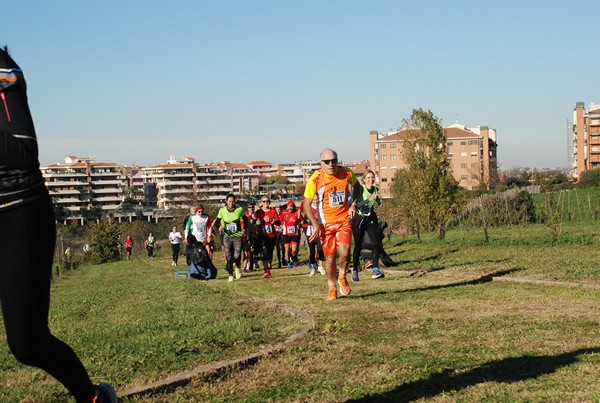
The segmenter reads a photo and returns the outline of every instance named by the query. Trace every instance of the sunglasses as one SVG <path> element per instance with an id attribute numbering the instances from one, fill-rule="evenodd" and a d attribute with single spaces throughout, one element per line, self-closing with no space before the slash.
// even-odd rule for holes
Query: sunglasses
<path id="1" fill-rule="evenodd" d="M 270 203 L 270 200 L 261 200 L 262 203 Z"/>
<path id="2" fill-rule="evenodd" d="M 321 160 L 325 165 L 328 165 L 333 164 L 334 165 L 338 163 L 337 157 L 333 159 L 329 159 Z"/>

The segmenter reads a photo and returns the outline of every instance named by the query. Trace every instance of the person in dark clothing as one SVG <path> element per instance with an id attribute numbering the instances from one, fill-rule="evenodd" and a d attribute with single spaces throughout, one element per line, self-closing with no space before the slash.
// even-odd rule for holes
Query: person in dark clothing
<path id="1" fill-rule="evenodd" d="M 56 232 L 53 206 L 39 168 L 37 139 L 27 99 L 26 84 L 22 71 L 5 48 L 0 48 L 0 246 L 0 298 L 8 345 L 17 360 L 27 365 L 38 367 L 50 374 L 65 386 L 78 402 L 117 402 L 117 395 L 111 385 L 104 383 L 94 385 L 77 355 L 68 345 L 51 334 L 48 323 L 51 272 L 56 238 Z"/>

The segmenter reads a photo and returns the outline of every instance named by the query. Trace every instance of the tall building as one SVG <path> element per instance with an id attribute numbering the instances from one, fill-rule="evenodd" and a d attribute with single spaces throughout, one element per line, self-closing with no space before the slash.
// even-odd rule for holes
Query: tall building
<path id="1" fill-rule="evenodd" d="M 586 111 L 584 102 L 577 102 L 574 110 L 573 125 L 573 164 L 572 168 L 574 177 L 579 178 L 582 173 L 589 170 L 600 168 L 600 105 L 590 104 Z"/>
<path id="2" fill-rule="evenodd" d="M 475 128 L 468 128 L 464 125 L 456 123 L 444 128 L 447 139 L 449 161 L 452 174 L 462 188 L 469 189 L 476 189 L 482 186 L 493 188 L 497 181 L 497 154 L 496 131 L 486 126 L 479 126 Z M 397 170 L 407 167 L 402 157 L 402 148 L 408 133 L 405 129 L 382 134 L 376 131 L 370 131 L 370 165 L 376 175 L 376 182 L 379 187 L 382 197 L 387 198 L 391 197 L 390 188 Z"/>

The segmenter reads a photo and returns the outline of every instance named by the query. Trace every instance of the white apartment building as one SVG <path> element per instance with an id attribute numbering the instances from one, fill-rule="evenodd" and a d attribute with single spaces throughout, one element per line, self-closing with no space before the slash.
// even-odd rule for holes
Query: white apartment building
<path id="1" fill-rule="evenodd" d="M 46 181 L 46 185 L 56 206 L 72 212 L 80 211 L 82 208 L 89 209 L 93 207 L 99 207 L 105 210 L 113 210 L 118 208 L 123 199 L 123 189 L 127 183 L 127 179 L 124 173 L 124 167 L 113 163 L 96 162 L 94 158 L 81 158 L 74 156 L 65 157 L 65 164 L 58 163 L 41 167 L 40 169 Z"/>

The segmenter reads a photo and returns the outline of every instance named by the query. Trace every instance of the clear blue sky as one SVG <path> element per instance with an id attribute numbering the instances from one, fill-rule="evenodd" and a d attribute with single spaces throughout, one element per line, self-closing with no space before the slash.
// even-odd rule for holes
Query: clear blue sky
<path id="1" fill-rule="evenodd" d="M 41 164 L 61 162 L 66 155 L 95 156 L 98 161 L 145 164 L 165 162 L 169 155 L 194 156 L 200 162 L 268 160 L 273 163 L 317 158 L 323 147 L 335 148 L 343 160 L 368 159 L 368 133 L 372 130 L 383 132 L 400 126 L 414 108 L 430 109 L 446 126 L 458 121 L 470 127 L 484 125 L 497 129 L 499 167 L 565 167 L 567 163 L 566 123 L 577 101 L 600 103 L 600 53 L 596 44 L 600 2 L 596 1 L 357 1 L 157 1 L 153 0 L 49 1 L 18 0 L 4 4 L 0 37 L 27 75 L 31 107 L 39 136 Z"/>

